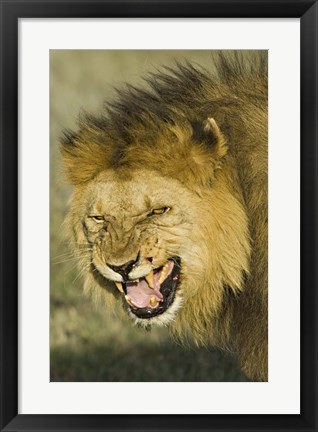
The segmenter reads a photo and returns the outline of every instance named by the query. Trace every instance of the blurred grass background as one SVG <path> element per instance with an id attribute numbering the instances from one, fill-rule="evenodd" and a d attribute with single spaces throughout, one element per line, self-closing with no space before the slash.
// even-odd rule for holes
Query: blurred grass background
<path id="1" fill-rule="evenodd" d="M 75 128 L 78 115 L 81 109 L 94 113 L 100 112 L 104 101 L 114 96 L 114 87 L 124 82 L 135 84 L 142 84 L 141 77 L 158 67 L 165 65 L 173 65 L 176 60 L 186 59 L 197 63 L 209 69 L 212 67 L 212 54 L 208 51 L 117 51 L 73 50 L 50 50 L 50 173 L 51 179 L 50 202 L 50 236 L 51 258 L 50 289 L 50 317 L 51 381 L 93 382 L 106 381 L 188 381 L 247 381 L 233 358 L 220 351 L 181 347 L 170 339 L 167 330 L 157 328 L 149 332 L 133 327 L 129 321 L 122 321 L 103 308 L 94 306 L 90 301 L 82 295 L 82 282 L 77 276 L 75 261 L 69 257 L 67 246 L 63 239 L 61 225 L 67 210 L 67 204 L 71 189 L 62 181 L 58 147 L 63 128 Z"/>

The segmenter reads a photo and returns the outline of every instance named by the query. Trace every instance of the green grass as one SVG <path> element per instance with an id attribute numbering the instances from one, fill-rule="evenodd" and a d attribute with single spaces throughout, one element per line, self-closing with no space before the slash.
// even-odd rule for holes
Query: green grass
<path id="1" fill-rule="evenodd" d="M 60 164 L 58 154 L 58 141 L 63 129 L 75 127 L 77 114 L 82 107 L 94 113 L 99 110 L 103 101 L 113 95 L 112 85 L 118 85 L 121 81 L 140 82 L 140 76 L 155 66 L 166 65 L 177 59 L 186 58 L 197 62 L 208 68 L 211 63 L 211 53 L 202 51 L 72 51 L 51 51 L 50 84 L 50 105 L 51 173 L 50 214 L 51 232 L 51 273 L 50 290 L 51 294 L 50 315 L 51 381 L 91 381 L 95 382 L 106 381 L 247 381 L 246 377 L 241 373 L 235 360 L 222 352 L 214 350 L 187 348 L 181 347 L 171 340 L 166 330 L 157 328 L 149 332 L 133 327 L 127 319 L 123 321 L 101 307 L 97 307 L 82 295 L 82 285 L 77 273 L 74 260 L 69 259 L 68 250 L 63 238 L 61 227 L 67 208 L 67 203 L 71 190 L 61 181 Z"/>

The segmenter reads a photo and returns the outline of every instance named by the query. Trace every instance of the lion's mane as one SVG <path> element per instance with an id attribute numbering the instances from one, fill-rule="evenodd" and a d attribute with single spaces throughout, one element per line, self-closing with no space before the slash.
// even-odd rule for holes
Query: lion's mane
<path id="1" fill-rule="evenodd" d="M 243 370 L 252 379 L 267 380 L 267 52 L 260 52 L 247 56 L 243 53 L 227 56 L 220 53 L 214 64 L 214 71 L 210 72 L 188 63 L 179 64 L 174 68 L 167 68 L 146 77 L 146 86 L 138 88 L 129 85 L 119 90 L 116 100 L 107 103 L 101 116 L 81 115 L 79 131 L 65 133 L 61 148 L 67 180 L 76 187 L 66 222 L 69 237 L 76 247 L 82 228 L 79 209 L 83 210 L 83 189 L 106 170 L 151 170 L 184 186 L 196 195 L 201 202 L 190 238 L 184 239 L 188 244 L 188 255 L 185 259 L 192 266 L 187 287 L 183 295 L 183 305 L 170 326 L 172 331 L 181 338 L 191 335 L 198 344 L 212 344 L 237 353 Z M 108 304 L 114 304 L 114 294 L 102 288 L 87 266 L 85 287 L 96 297 L 103 297 Z M 193 209 L 195 202 L 190 200 L 183 204 Z"/>

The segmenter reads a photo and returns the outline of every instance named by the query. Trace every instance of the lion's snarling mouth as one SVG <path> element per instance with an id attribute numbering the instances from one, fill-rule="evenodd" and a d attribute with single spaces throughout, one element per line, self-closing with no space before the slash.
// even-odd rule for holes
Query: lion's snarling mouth
<path id="1" fill-rule="evenodd" d="M 117 282 L 116 285 L 119 290 L 123 293 L 128 307 L 131 312 L 139 318 L 148 319 L 164 313 L 174 301 L 175 293 L 180 279 L 181 267 L 180 263 L 181 261 L 179 257 L 174 257 L 167 260 L 165 265 L 152 271 L 144 277 L 133 281 L 124 281 L 123 283 Z"/>

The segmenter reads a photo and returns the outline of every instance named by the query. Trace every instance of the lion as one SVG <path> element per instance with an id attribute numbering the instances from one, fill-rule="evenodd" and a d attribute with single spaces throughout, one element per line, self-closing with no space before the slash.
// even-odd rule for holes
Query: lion
<path id="1" fill-rule="evenodd" d="M 258 51 L 253 57 L 239 51 L 229 56 L 222 51 L 215 59 L 212 72 L 186 61 L 147 75 L 145 86 L 137 87 L 128 84 L 117 90 L 117 98 L 107 102 L 101 115 L 95 116 L 86 113 L 80 116 L 78 131 L 65 131 L 60 144 L 66 179 L 74 188 L 65 222 L 66 234 L 83 275 L 85 293 L 112 309 L 118 304 L 134 323 L 148 329 L 155 325 L 168 326 L 172 334 L 183 341 L 190 337 L 199 346 L 213 346 L 230 351 L 236 355 L 245 374 L 252 380 L 267 381 L 267 232 L 267 51 Z"/>

